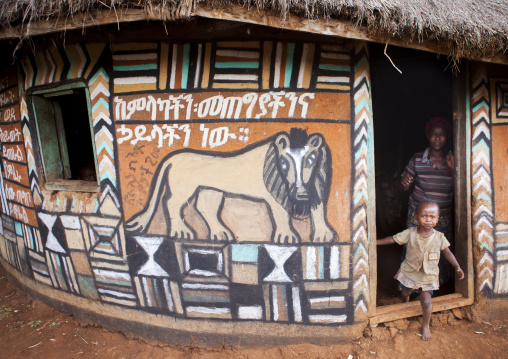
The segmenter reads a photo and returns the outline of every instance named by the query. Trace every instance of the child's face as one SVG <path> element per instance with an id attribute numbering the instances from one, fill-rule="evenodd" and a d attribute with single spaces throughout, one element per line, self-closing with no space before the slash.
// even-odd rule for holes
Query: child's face
<path id="1" fill-rule="evenodd" d="M 419 223 L 419 226 L 425 229 L 431 229 L 436 226 L 439 219 L 439 209 L 437 205 L 433 203 L 421 205 L 417 214 L 417 218 Z"/>
<path id="2" fill-rule="evenodd" d="M 446 143 L 447 139 L 447 132 L 444 128 L 440 127 L 434 127 L 429 130 L 429 131 L 427 135 L 428 140 L 431 148 L 437 151 L 442 151 Z"/>

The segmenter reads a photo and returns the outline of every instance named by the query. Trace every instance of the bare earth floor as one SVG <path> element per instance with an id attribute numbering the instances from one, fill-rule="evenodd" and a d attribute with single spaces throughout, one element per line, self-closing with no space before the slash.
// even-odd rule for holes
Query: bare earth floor
<path id="1" fill-rule="evenodd" d="M 508 300 L 490 300 L 469 310 L 455 311 L 455 315 L 450 312 L 434 316 L 432 331 L 433 339 L 429 342 L 423 342 L 418 334 L 420 326 L 417 318 L 411 318 L 411 322 L 402 321 L 366 330 L 365 337 L 353 342 L 323 346 L 308 344 L 281 346 L 276 347 L 234 348 L 218 344 L 215 348 L 209 349 L 198 348 L 190 343 L 185 347 L 173 346 L 137 339 L 128 338 L 121 333 L 110 331 L 100 327 L 82 325 L 71 316 L 60 313 L 37 300 L 32 301 L 6 280 L 0 266 L 0 358 L 162 358 L 330 358 L 434 358 L 458 359 L 463 358 L 506 358 L 508 347 Z"/>

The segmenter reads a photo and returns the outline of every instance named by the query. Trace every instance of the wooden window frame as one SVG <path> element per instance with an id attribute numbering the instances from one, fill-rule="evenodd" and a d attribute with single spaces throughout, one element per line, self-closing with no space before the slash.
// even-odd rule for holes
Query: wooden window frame
<path id="1" fill-rule="evenodd" d="M 453 77 L 452 86 L 455 169 L 454 197 L 455 205 L 455 238 L 462 238 L 455 241 L 455 255 L 465 274 L 464 280 L 455 280 L 455 293 L 438 297 L 432 300 L 433 312 L 441 311 L 474 304 L 474 275 L 472 245 L 471 185 L 471 132 L 469 74 L 469 61 L 459 67 L 460 72 Z M 369 181 L 369 194 L 368 211 L 373 214 L 367 221 L 369 237 L 369 251 L 372 257 L 369 264 L 370 274 L 370 291 L 371 304 L 369 308 L 369 325 L 376 326 L 380 323 L 422 315 L 422 310 L 419 301 L 376 307 L 377 283 L 377 257 L 375 213 L 376 209 L 375 182 L 374 176 L 370 176 Z M 372 142 L 369 148 L 369 173 L 374 173 L 374 147 Z M 369 138 L 373 138 L 373 125 L 372 120 L 369 125 Z"/>
<path id="2" fill-rule="evenodd" d="M 80 192 L 99 192 L 100 188 L 98 179 L 91 181 L 64 179 L 70 175 L 70 166 L 65 135 L 64 131 L 62 114 L 59 109 L 54 107 L 57 102 L 52 102 L 52 98 L 65 95 L 72 94 L 74 90 L 83 90 L 85 94 L 87 109 L 87 115 L 89 123 L 95 170 L 98 175 L 98 168 L 91 113 L 91 106 L 89 90 L 85 84 L 81 82 L 76 82 L 45 89 L 39 89 L 30 92 L 30 96 L 35 120 L 45 179 L 45 188 L 49 190 Z"/>

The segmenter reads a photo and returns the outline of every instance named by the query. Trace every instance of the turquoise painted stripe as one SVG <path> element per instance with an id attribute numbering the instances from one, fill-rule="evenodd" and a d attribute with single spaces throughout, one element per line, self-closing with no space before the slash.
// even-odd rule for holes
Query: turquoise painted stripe
<path id="1" fill-rule="evenodd" d="M 356 301 L 358 299 L 359 295 L 363 293 L 364 297 L 367 298 L 365 290 L 365 288 L 361 288 L 361 290 L 360 290 L 355 294 L 354 299 Z"/>
<path id="2" fill-rule="evenodd" d="M 490 150 L 488 146 L 482 138 L 474 147 L 473 145 L 472 152 L 475 152 L 479 147 L 483 147 L 484 150 L 488 153 L 490 153 Z"/>
<path id="3" fill-rule="evenodd" d="M 489 251 L 491 254 L 493 251 L 493 250 L 491 246 L 486 242 L 484 242 L 480 245 L 480 249 L 485 249 Z"/>
<path id="4" fill-rule="evenodd" d="M 230 301 L 228 297 L 219 297 L 192 295 L 185 295 L 184 293 L 183 298 L 184 296 L 184 301 L 193 302 L 206 302 L 225 303 L 229 303 Z"/>
<path id="5" fill-rule="evenodd" d="M 366 57 L 364 56 L 354 67 L 355 71 L 362 67 L 367 61 Z M 367 65 L 368 67 L 368 62 Z"/>
<path id="6" fill-rule="evenodd" d="M 95 198 L 95 206 L 93 212 L 94 213 L 96 213 L 98 211 L 99 207 L 99 202 L 97 198 Z"/>
<path id="7" fill-rule="evenodd" d="M 130 65 L 114 66 L 114 71 L 128 71 L 147 70 L 153 70 L 157 69 L 157 64 L 155 63 L 150 63 L 146 64 Z"/>
<path id="8" fill-rule="evenodd" d="M 15 222 L 15 230 L 16 234 L 22 236 L 23 234 L 22 226 L 21 223 L 17 222 Z"/>
<path id="9" fill-rule="evenodd" d="M 347 65 L 340 65 L 324 64 L 320 64 L 319 67 L 320 69 L 327 70 L 337 71 L 344 72 L 349 72 L 351 69 L 351 67 Z"/>
<path id="10" fill-rule="evenodd" d="M 363 188 L 354 199 L 354 203 L 355 205 L 360 201 L 362 197 L 365 197 L 367 200 L 368 196 L 367 191 L 364 189 Z"/>
<path id="11" fill-rule="evenodd" d="M 496 243 L 496 248 L 501 248 L 508 247 L 508 243 L 498 243 L 497 245 Z"/>
<path id="12" fill-rule="evenodd" d="M 103 150 L 101 149 L 106 149 L 106 150 L 111 157 L 114 158 L 114 154 L 113 149 L 109 147 L 108 143 L 105 141 L 104 141 L 98 146 L 97 151 L 97 153 L 99 153 Z"/>
<path id="13" fill-rule="evenodd" d="M 319 279 L 324 279 L 324 247 L 319 247 L 318 250 L 318 271 Z"/>
<path id="14" fill-rule="evenodd" d="M 75 206 L 77 202 L 77 201 L 75 197 L 73 197 L 72 205 L 71 208 L 71 212 L 74 212 L 75 210 Z"/>
<path id="15" fill-rule="evenodd" d="M 362 141 L 361 144 L 361 145 L 357 151 L 355 153 L 355 159 L 359 158 L 359 154 L 364 150 L 368 150 L 367 149 L 366 141 Z"/>
<path id="16" fill-rule="evenodd" d="M 103 98 L 100 98 L 98 102 L 97 100 L 97 103 L 92 107 L 92 111 L 96 111 L 95 110 L 98 106 L 102 105 L 109 110 L 109 105 L 107 101 Z"/>
<path id="17" fill-rule="evenodd" d="M 103 283 L 107 285 L 109 284 L 113 284 L 123 287 L 133 288 L 130 282 L 125 282 L 114 280 L 113 280 L 106 278 L 96 277 L 96 281 L 100 283 Z M 117 290 L 120 292 L 122 291 Z"/>
<path id="18" fill-rule="evenodd" d="M 363 249 L 363 250 L 366 254 L 367 252 L 363 243 L 361 241 L 359 245 L 357 248 L 354 253 L 354 255 L 355 259 L 358 255 L 361 249 Z"/>
<path id="19" fill-rule="evenodd" d="M 183 56 L 182 73 L 181 88 L 186 90 L 188 81 L 189 66 L 189 62 L 190 44 L 185 44 L 183 48 Z"/>
<path id="20" fill-rule="evenodd" d="M 109 82 L 109 78 L 107 74 L 103 68 L 100 68 L 95 75 L 91 78 L 90 82 L 94 82 L 99 75 L 102 74 Z"/>
<path id="21" fill-rule="evenodd" d="M 100 175 L 100 181 L 101 181 L 107 178 L 108 179 L 111 181 L 115 188 L 116 186 L 116 180 L 112 178 L 111 174 L 109 172 L 105 172 L 101 177 Z"/>
<path id="22" fill-rule="evenodd" d="M 58 196 L 57 198 L 55 211 L 58 211 L 60 203 L 60 199 Z"/>
<path id="23" fill-rule="evenodd" d="M 492 204 L 491 198 L 484 192 L 482 192 L 477 196 L 477 200 L 480 200 L 481 199 L 486 201 L 491 204 Z"/>
<path id="24" fill-rule="evenodd" d="M 358 114 L 365 106 L 369 111 L 369 104 L 367 100 L 368 99 L 364 99 L 356 106 L 355 107 L 355 114 Z"/>
<path id="25" fill-rule="evenodd" d="M 75 66 L 74 61 L 72 57 L 67 49 L 68 48 L 65 48 L 65 52 L 70 64 L 70 67 L 68 71 L 67 78 L 71 78 L 72 70 L 73 72 L 73 67 Z"/>
<path id="26" fill-rule="evenodd" d="M 473 108 L 473 112 L 475 112 L 483 106 L 488 112 L 489 110 L 489 106 L 486 101 L 481 101 L 480 103 Z"/>
<path id="27" fill-rule="evenodd" d="M 229 68 L 248 68 L 252 69 L 256 68 L 256 70 L 259 66 L 259 62 L 217 62 L 215 65 L 216 68 L 220 68 L 224 69 Z"/>
<path id="28" fill-rule="evenodd" d="M 290 87 L 291 78 L 293 66 L 293 60 L 295 48 L 295 44 L 293 43 L 289 43 L 288 46 L 288 50 L 286 63 L 286 67 L 284 83 L 284 87 Z"/>
<path id="29" fill-rule="evenodd" d="M 238 262 L 243 262 L 258 263 L 258 245 L 238 244 L 232 244 L 232 260 Z"/>
<path id="30" fill-rule="evenodd" d="M 32 231 L 29 228 L 28 232 L 29 238 L 31 244 L 31 248 L 34 249 L 35 247 L 35 243 Z"/>

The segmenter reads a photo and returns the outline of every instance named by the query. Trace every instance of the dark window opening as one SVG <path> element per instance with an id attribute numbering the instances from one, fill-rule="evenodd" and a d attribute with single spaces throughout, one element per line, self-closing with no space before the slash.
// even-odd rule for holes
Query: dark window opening
<path id="1" fill-rule="evenodd" d="M 376 215 L 377 239 L 398 233 L 406 229 L 406 220 L 408 208 L 408 198 L 413 188 L 406 192 L 401 191 L 400 177 L 411 157 L 417 152 L 424 151 L 428 146 L 425 130 L 426 121 L 434 117 L 443 117 L 453 122 L 452 74 L 447 57 L 426 52 L 388 46 L 387 53 L 397 67 L 402 71 L 402 75 L 397 71 L 384 54 L 384 45 L 371 44 L 370 50 L 374 129 L 374 140 L 376 195 Z M 377 246 L 377 306 L 401 303 L 398 281 L 393 278 L 400 266 L 403 247 L 398 245 Z M 442 285 L 434 295 L 439 296 L 455 292 L 453 279 Z M 450 248 L 453 252 L 454 240 L 452 235 Z M 449 143 L 451 147 L 454 141 L 450 138 Z"/>
<path id="2" fill-rule="evenodd" d="M 74 88 L 72 89 L 43 91 L 32 96 L 32 100 L 36 119 L 44 166 L 44 170 L 46 181 L 46 188 L 54 190 L 94 191 L 98 190 L 94 148 L 86 90 L 82 88 Z"/>

